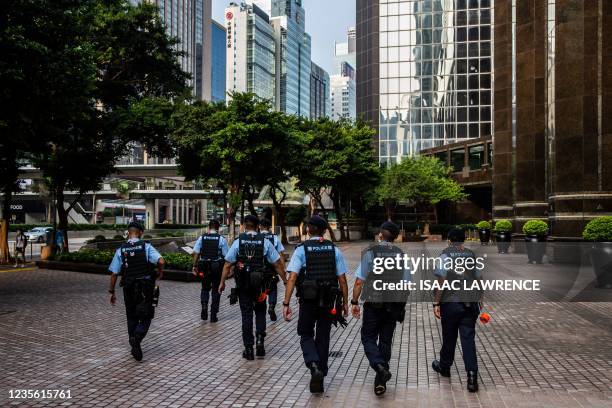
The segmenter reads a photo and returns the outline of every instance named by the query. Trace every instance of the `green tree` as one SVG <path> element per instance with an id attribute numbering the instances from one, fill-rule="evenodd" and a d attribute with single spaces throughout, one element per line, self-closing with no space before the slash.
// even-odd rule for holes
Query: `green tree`
<path id="1" fill-rule="evenodd" d="M 441 201 L 457 201 L 466 197 L 462 187 L 450 177 L 451 169 L 434 157 L 420 156 L 416 157 L 406 157 L 399 164 L 395 164 L 383 169 L 381 181 L 376 191 L 380 202 L 385 206 L 388 219 L 392 219 L 394 210 L 398 203 L 411 201 L 415 204 L 425 204 L 433 207 L 435 213 L 435 205 Z"/>

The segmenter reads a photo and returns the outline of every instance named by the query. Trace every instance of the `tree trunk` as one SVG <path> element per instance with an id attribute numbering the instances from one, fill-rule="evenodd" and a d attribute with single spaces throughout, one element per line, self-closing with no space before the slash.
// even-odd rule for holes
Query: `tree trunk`
<path id="1" fill-rule="evenodd" d="M 331 189 L 331 196 L 335 213 L 336 213 L 338 228 L 340 232 L 340 241 L 346 241 L 346 235 L 343 224 L 344 220 L 343 221 L 342 213 L 340 205 L 340 199 L 339 194 L 335 189 Z"/>
<path id="2" fill-rule="evenodd" d="M 388 221 L 392 221 L 393 213 L 393 205 L 389 200 L 385 201 L 385 207 L 387 218 Z"/>
<path id="3" fill-rule="evenodd" d="M 11 211 L 10 207 L 12 200 L 12 191 L 9 189 L 7 189 L 4 194 L 2 213 L 2 218 L 1 220 L 2 224 L 0 240 L 0 263 L 9 263 L 11 260 L 10 251 L 8 243 L 8 235 L 11 216 Z"/>
<path id="4" fill-rule="evenodd" d="M 276 196 L 277 189 L 272 187 L 270 189 L 270 194 L 276 214 L 277 222 L 280 228 L 281 243 L 286 245 L 288 242 L 286 230 L 285 221 L 286 214 L 282 206 L 282 204 L 286 197 L 286 192 L 281 190 L 282 194 L 280 201 Z"/>

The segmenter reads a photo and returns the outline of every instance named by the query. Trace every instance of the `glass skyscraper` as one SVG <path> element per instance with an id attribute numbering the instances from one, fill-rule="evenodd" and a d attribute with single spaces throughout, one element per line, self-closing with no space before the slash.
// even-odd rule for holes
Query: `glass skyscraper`
<path id="1" fill-rule="evenodd" d="M 222 25 L 213 20 L 212 25 L 212 53 L 211 70 L 211 101 L 225 101 L 226 77 L 226 51 L 227 47 L 226 42 L 226 31 L 223 25 Z"/>
<path id="2" fill-rule="evenodd" d="M 491 135 L 492 129 L 492 56 L 492 13 L 490 0 L 357 0 L 357 16 L 358 114 L 362 113 L 378 130 L 378 149 L 380 162 L 397 162 L 403 156 L 416 154 L 423 149 L 472 138 Z"/>
<path id="3" fill-rule="evenodd" d="M 310 119 L 317 119 L 321 117 L 327 117 L 331 116 L 330 93 L 330 76 L 325 70 L 313 62 L 311 67 L 310 90 Z"/>

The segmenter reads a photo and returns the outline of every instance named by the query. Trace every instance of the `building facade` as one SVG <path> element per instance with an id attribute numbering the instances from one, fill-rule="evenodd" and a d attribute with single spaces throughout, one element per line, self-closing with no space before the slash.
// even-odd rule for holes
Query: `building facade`
<path id="1" fill-rule="evenodd" d="M 211 68 L 211 99 L 213 102 L 220 101 L 225 101 L 226 79 L 226 67 L 227 57 L 226 53 L 227 47 L 226 31 L 224 26 L 212 20 L 212 33 Z"/>
<path id="2" fill-rule="evenodd" d="M 342 69 L 342 64 L 346 62 L 352 67 L 355 68 L 357 67 L 356 62 L 356 31 L 355 27 L 350 27 L 347 32 L 347 42 L 335 42 L 334 59 L 334 74 L 338 74 Z"/>
<path id="3" fill-rule="evenodd" d="M 357 115 L 363 115 L 378 130 L 376 146 L 380 162 L 397 162 L 404 156 L 416 155 L 420 150 L 468 139 L 489 136 L 492 132 L 492 42 L 492 11 L 490 1 L 400 0 L 379 0 L 375 1 L 357 0 L 357 7 Z"/>
<path id="4" fill-rule="evenodd" d="M 330 80 L 331 84 L 331 116 L 333 120 L 338 120 L 342 118 L 352 119 L 356 119 L 356 84 L 353 77 L 340 74 L 331 76 Z"/>
<path id="5" fill-rule="evenodd" d="M 226 49 L 226 92 L 251 92 L 263 99 L 269 100 L 273 105 L 277 106 L 276 93 L 276 46 L 274 29 L 267 14 L 255 4 L 241 4 L 231 3 L 225 11 Z M 228 94 L 226 98 L 232 98 Z"/>
<path id="6" fill-rule="evenodd" d="M 310 119 L 317 119 L 323 117 L 328 117 L 331 115 L 330 96 L 330 76 L 325 70 L 313 62 L 311 67 L 310 90 Z"/>

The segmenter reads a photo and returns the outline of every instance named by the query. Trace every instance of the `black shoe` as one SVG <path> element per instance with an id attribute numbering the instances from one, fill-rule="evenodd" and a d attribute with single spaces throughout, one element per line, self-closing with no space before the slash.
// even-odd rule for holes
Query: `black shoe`
<path id="1" fill-rule="evenodd" d="M 131 346 L 131 353 L 135 360 L 140 361 L 143 359 L 143 355 L 142 350 L 140 346 L 140 342 L 137 338 L 133 337 L 129 337 L 129 342 Z"/>
<path id="2" fill-rule="evenodd" d="M 467 387 L 468 391 L 473 393 L 478 391 L 478 382 L 477 377 L 478 379 L 477 372 L 475 371 L 468 371 Z"/>
<path id="3" fill-rule="evenodd" d="M 387 368 L 379 364 L 376 370 L 377 373 L 375 379 L 374 385 L 374 389 L 375 395 L 379 396 L 383 395 L 386 391 L 386 383 L 391 379 L 392 375 Z"/>
<path id="4" fill-rule="evenodd" d="M 208 320 L 208 311 L 207 307 L 203 306 L 202 308 L 201 315 L 201 319 L 204 320 Z"/>
<path id="5" fill-rule="evenodd" d="M 243 358 L 250 361 L 255 359 L 254 354 L 253 347 L 251 346 L 247 346 L 249 347 L 245 347 L 245 349 L 243 352 Z"/>
<path id="6" fill-rule="evenodd" d="M 213 323 L 218 322 L 218 320 L 217 313 L 211 313 L 211 316 L 210 321 Z"/>
<path id="7" fill-rule="evenodd" d="M 271 321 L 277 321 L 277 316 L 275 312 L 275 305 L 269 305 L 268 312 L 268 313 L 270 317 Z"/>
<path id="8" fill-rule="evenodd" d="M 311 372 L 310 391 L 312 393 L 324 393 L 324 374 L 319 368 L 317 364 L 313 362 L 309 366 Z"/>
<path id="9" fill-rule="evenodd" d="M 433 370 L 440 374 L 441 376 L 446 377 L 451 377 L 450 368 L 443 368 L 438 360 L 433 360 L 432 365 Z"/>
<path id="10" fill-rule="evenodd" d="M 260 335 L 258 337 L 257 335 L 256 346 L 256 356 L 259 357 L 263 357 L 265 356 L 264 337 Z"/>

